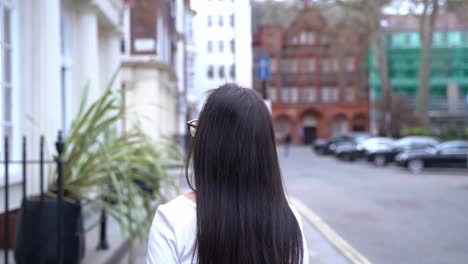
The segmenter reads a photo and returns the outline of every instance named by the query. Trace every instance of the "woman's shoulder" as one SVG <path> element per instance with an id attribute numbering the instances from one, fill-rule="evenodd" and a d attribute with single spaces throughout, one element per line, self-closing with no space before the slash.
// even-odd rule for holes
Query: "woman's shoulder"
<path id="1" fill-rule="evenodd" d="M 186 196 L 184 195 L 180 195 L 178 196 L 172 200 L 164 204 L 159 205 L 156 211 L 167 216 L 179 216 L 189 214 L 193 214 L 193 212 L 196 212 L 196 204 Z"/>
<path id="2" fill-rule="evenodd" d="M 187 224 L 187 221 L 192 221 L 196 219 L 196 204 L 192 201 L 185 195 L 180 195 L 172 200 L 164 204 L 159 205 L 156 211 L 156 217 L 164 219 L 167 224 L 173 225 L 183 225 Z"/>

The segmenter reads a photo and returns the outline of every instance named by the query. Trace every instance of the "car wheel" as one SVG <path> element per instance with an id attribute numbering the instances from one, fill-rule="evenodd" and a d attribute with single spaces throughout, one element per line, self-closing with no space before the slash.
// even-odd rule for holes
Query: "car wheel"
<path id="1" fill-rule="evenodd" d="M 414 159 L 409 161 L 407 166 L 410 172 L 411 171 L 413 173 L 420 173 L 424 168 L 424 164 L 422 160 L 418 159 Z"/>
<path id="2" fill-rule="evenodd" d="M 373 160 L 374 165 L 378 166 L 379 167 L 385 166 L 387 162 L 387 161 L 384 155 L 376 155 Z"/>

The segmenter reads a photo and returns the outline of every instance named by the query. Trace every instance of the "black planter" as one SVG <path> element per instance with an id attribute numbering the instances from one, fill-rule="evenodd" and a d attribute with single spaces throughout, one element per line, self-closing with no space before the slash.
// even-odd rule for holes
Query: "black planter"
<path id="1" fill-rule="evenodd" d="M 32 197 L 23 201 L 18 220 L 16 232 L 16 240 L 14 253 L 16 264 L 53 264 L 58 263 L 57 240 L 57 202 L 56 198 L 46 197 L 41 201 L 39 197 Z M 78 264 L 84 256 L 84 232 L 81 206 L 79 202 L 74 203 L 63 201 L 62 227 L 61 240 L 63 251 L 63 264 Z"/>

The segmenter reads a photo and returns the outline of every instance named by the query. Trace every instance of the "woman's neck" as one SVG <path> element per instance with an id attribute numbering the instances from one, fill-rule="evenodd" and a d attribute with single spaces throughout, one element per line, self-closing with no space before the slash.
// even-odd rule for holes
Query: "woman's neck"
<path id="1" fill-rule="evenodd" d="M 196 196 L 195 192 L 192 191 L 192 192 L 187 193 L 185 196 L 189 199 L 195 203 L 196 203 Z"/>

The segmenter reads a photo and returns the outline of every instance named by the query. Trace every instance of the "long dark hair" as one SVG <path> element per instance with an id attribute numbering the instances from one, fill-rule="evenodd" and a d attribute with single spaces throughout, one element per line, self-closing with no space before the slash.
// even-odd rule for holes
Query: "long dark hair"
<path id="1" fill-rule="evenodd" d="M 197 204 L 197 227 L 196 242 L 197 264 L 231 264 L 246 263 L 297 264 L 302 263 L 303 245 L 300 227 L 287 201 L 284 191 L 279 167 L 271 116 L 263 101 L 253 90 L 240 87 L 234 84 L 226 84 L 211 92 L 199 116 L 198 125 L 187 160 L 186 175 L 190 187 L 196 192 Z M 191 182 L 188 167 L 192 160 L 194 184 Z"/>

